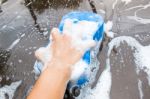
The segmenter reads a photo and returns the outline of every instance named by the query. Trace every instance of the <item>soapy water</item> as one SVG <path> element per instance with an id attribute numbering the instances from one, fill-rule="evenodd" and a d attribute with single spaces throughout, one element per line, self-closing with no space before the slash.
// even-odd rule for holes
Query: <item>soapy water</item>
<path id="1" fill-rule="evenodd" d="M 120 1 L 126 4 L 124 5 L 126 5 L 132 2 L 132 0 L 122 0 Z M 121 0 L 115 0 L 112 6 L 112 9 L 114 9 L 118 2 L 119 1 Z"/>
<path id="2" fill-rule="evenodd" d="M 146 18 L 142 18 L 137 16 L 138 12 L 139 12 L 146 9 L 150 7 L 150 1 L 148 4 L 144 5 L 140 5 L 133 7 L 130 8 L 125 11 L 131 10 L 137 8 L 139 9 L 135 11 L 134 16 L 127 16 L 128 19 L 134 20 L 142 24 L 150 24 L 150 19 Z"/>
<path id="3" fill-rule="evenodd" d="M 126 5 L 130 3 L 131 2 L 133 1 L 131 0 L 122 0 L 120 1 L 125 2 Z"/>
<path id="4" fill-rule="evenodd" d="M 149 59 L 150 53 L 150 45 L 146 46 L 142 46 L 137 40 L 131 37 L 125 36 L 120 36 L 122 37 L 117 37 L 112 40 L 109 44 L 109 47 L 107 55 L 106 65 L 105 69 L 102 73 L 96 86 L 94 89 L 92 89 L 89 87 L 87 87 L 81 90 L 85 93 L 83 93 L 77 98 L 75 99 L 99 99 L 101 97 L 103 99 L 110 99 L 110 93 L 112 84 L 111 77 L 112 79 L 112 75 L 110 69 L 111 67 L 110 62 L 110 58 L 109 58 L 114 47 L 119 47 L 122 43 L 126 42 L 135 52 L 133 54 L 135 59 L 134 60 L 136 64 L 137 75 L 138 73 L 139 75 L 139 71 L 142 70 L 146 73 L 147 73 L 147 78 L 149 82 L 149 87 L 150 85 L 150 57 Z M 139 79 L 138 86 L 140 95 L 140 99 L 142 99 L 143 98 L 142 83 Z"/>
<path id="5" fill-rule="evenodd" d="M 138 16 L 138 13 L 141 11 L 143 11 L 149 8 L 150 6 L 150 2 L 146 3 L 145 5 L 143 4 L 142 4 L 128 8 L 121 12 L 123 12 L 137 9 L 134 13 L 134 15 L 132 16 L 126 16 L 128 19 L 133 20 L 141 24 L 150 24 L 150 20 L 148 16 L 148 18 L 143 18 Z M 131 2 L 133 0 L 122 0 L 122 2 L 125 2 L 127 4 Z"/>
<path id="6" fill-rule="evenodd" d="M 25 35 L 26 34 L 22 34 L 20 38 L 16 39 L 7 49 L 8 50 L 10 50 L 14 48 L 20 41 Z"/>
<path id="7" fill-rule="evenodd" d="M 20 85 L 22 82 L 23 81 L 16 81 L 18 82 L 14 82 L 9 85 L 6 85 L 1 88 L 0 89 L 0 99 L 13 99 L 14 94 L 16 90 Z"/>
<path id="8" fill-rule="evenodd" d="M 138 80 L 138 88 L 140 96 L 140 99 L 144 99 L 143 98 L 144 94 L 143 96 L 142 85 L 142 81 L 140 80 Z"/>
<path id="9" fill-rule="evenodd" d="M 133 49 L 135 49 L 135 50 L 134 54 L 133 54 L 135 58 L 135 62 L 137 67 L 137 71 L 142 70 L 144 70 L 147 74 L 147 79 L 150 81 L 150 58 L 149 59 L 150 53 L 150 45 L 146 46 L 142 46 L 137 40 L 131 37 L 125 36 L 120 36 L 122 37 L 117 37 L 112 40 L 109 44 L 109 49 L 107 55 L 108 56 L 107 61 L 106 67 L 102 74 L 101 75 L 97 84 L 95 88 L 93 89 L 90 88 L 90 85 L 82 89 L 81 95 L 75 99 L 99 99 L 100 96 L 103 99 L 110 99 L 109 94 L 110 96 L 111 84 L 111 73 L 110 69 L 111 67 L 110 63 L 110 59 L 109 57 L 113 48 L 115 47 L 119 47 L 120 45 L 121 44 L 125 42 Z M 16 89 L 21 83 L 21 81 L 13 83 L 9 86 L 5 86 L 0 89 L 0 97 L 2 97 L 2 99 L 4 99 L 6 93 L 8 93 L 9 99 L 12 99 L 14 93 Z M 99 64 L 98 60 L 93 59 L 91 64 L 90 67 L 90 72 L 92 68 L 95 68 L 93 72 L 97 71 L 98 69 Z M 141 86 L 142 87 L 141 81 L 139 81 L 138 84 L 140 94 L 141 98 L 142 99 L 143 95 L 142 90 Z M 91 79 L 94 80 L 95 78 L 95 74 L 91 74 Z M 149 81 L 149 85 L 150 83 Z"/>
<path id="10" fill-rule="evenodd" d="M 115 34 L 112 30 L 113 24 L 113 22 L 111 21 L 107 21 L 104 25 L 104 31 L 107 37 L 112 38 L 114 38 Z"/>

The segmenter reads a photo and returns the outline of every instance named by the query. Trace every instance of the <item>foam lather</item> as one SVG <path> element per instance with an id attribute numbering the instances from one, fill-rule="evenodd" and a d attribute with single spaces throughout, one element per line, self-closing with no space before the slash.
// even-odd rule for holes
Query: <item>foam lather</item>
<path id="1" fill-rule="evenodd" d="M 82 87 L 85 83 L 89 81 L 88 75 L 87 71 L 89 70 L 88 68 L 92 61 L 91 58 L 97 58 L 97 56 L 101 42 L 103 39 L 103 34 L 104 30 L 103 27 L 104 23 L 102 18 L 100 15 L 92 13 L 93 12 L 73 12 L 66 14 L 62 19 L 62 20 L 59 25 L 60 34 L 61 33 L 67 33 L 73 37 L 75 38 L 73 42 L 73 44 L 82 43 L 83 41 L 94 40 L 96 43 L 97 44 L 93 47 L 95 48 L 87 49 L 86 50 L 83 56 L 74 66 L 74 68 L 71 77 L 70 81 L 68 84 L 69 87 L 67 88 L 71 89 L 72 86 L 77 86 Z M 44 65 L 42 62 L 38 61 L 36 61 L 34 66 L 34 70 L 37 75 L 39 75 L 44 67 L 42 66 Z M 49 58 L 51 57 L 50 52 L 51 51 L 47 50 L 43 53 L 45 54 L 42 60 L 45 61 Z M 50 46 L 51 40 L 51 38 L 49 44 L 45 47 L 44 48 L 40 48 L 39 50 L 46 49 L 46 47 Z M 69 22 L 69 26 L 65 23 Z M 80 46 L 77 46 L 77 48 L 80 48 Z M 81 38 L 82 35 L 82 40 L 78 38 Z"/>

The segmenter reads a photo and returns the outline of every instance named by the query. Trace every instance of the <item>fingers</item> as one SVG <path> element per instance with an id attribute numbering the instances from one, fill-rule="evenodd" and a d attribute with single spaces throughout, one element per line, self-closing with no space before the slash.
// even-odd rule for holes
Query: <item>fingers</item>
<path id="1" fill-rule="evenodd" d="M 84 51 L 85 51 L 95 46 L 96 44 L 97 43 L 93 40 L 88 40 L 84 41 L 81 45 L 81 46 L 83 50 Z"/>
<path id="2" fill-rule="evenodd" d="M 52 40 L 56 41 L 60 39 L 61 34 L 59 32 L 58 28 L 53 28 L 51 32 Z"/>
<path id="3" fill-rule="evenodd" d="M 71 31 L 72 29 L 72 24 L 71 20 L 67 19 L 64 24 L 64 27 L 63 31 L 64 29 L 63 33 L 68 35 L 73 32 Z"/>

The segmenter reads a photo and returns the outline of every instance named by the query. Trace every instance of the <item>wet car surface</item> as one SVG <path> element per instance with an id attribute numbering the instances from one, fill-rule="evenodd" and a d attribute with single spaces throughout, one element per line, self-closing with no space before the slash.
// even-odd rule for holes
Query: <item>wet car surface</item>
<path id="1" fill-rule="evenodd" d="M 34 56 L 34 51 L 40 47 L 44 46 L 48 43 L 49 39 L 49 34 L 51 29 L 58 26 L 62 16 L 71 11 L 88 11 L 97 13 L 104 17 L 105 24 L 109 21 L 113 22 L 113 26 L 111 30 L 115 35 L 114 38 L 122 36 L 129 36 L 135 38 L 140 44 L 147 47 L 150 43 L 150 1 L 148 0 L 92 0 L 34 0 L 1 0 L 4 1 L 0 3 L 0 66 L 0 87 L 2 88 L 6 85 L 10 86 L 11 82 L 22 81 L 17 89 L 14 94 L 13 99 L 25 99 L 26 96 L 34 83 L 35 79 L 35 75 L 33 69 L 34 63 L 36 59 Z M 122 43 L 121 46 L 115 48 L 111 53 L 110 59 L 112 78 L 112 84 L 110 94 L 110 99 L 150 99 L 150 86 L 147 78 L 147 74 L 141 69 L 137 75 L 136 68 L 136 64 L 134 60 L 135 57 L 133 55 L 134 51 L 127 43 Z M 98 74 L 97 72 L 96 80 L 93 84 L 94 88 L 101 74 L 105 68 L 106 64 L 108 45 L 113 39 L 106 36 L 99 54 L 100 68 Z M 5 99 L 10 99 L 9 91 L 4 94 Z M 140 90 L 139 83 L 142 87 Z M 0 93 L 2 93 L 1 89 Z"/>

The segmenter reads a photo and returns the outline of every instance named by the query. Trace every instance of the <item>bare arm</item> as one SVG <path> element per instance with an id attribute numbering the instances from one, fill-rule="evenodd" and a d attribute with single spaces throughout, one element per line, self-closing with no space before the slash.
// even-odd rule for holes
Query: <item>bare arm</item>
<path id="1" fill-rule="evenodd" d="M 49 68 L 45 69 L 37 81 L 35 85 L 27 99 L 63 99 L 64 93 L 66 88 L 67 82 L 69 79 L 70 74 L 70 70 L 66 68 L 67 69 L 60 69 L 58 64 L 54 62 L 55 63 L 50 63 L 49 66 L 53 66 L 55 68 Z"/>

